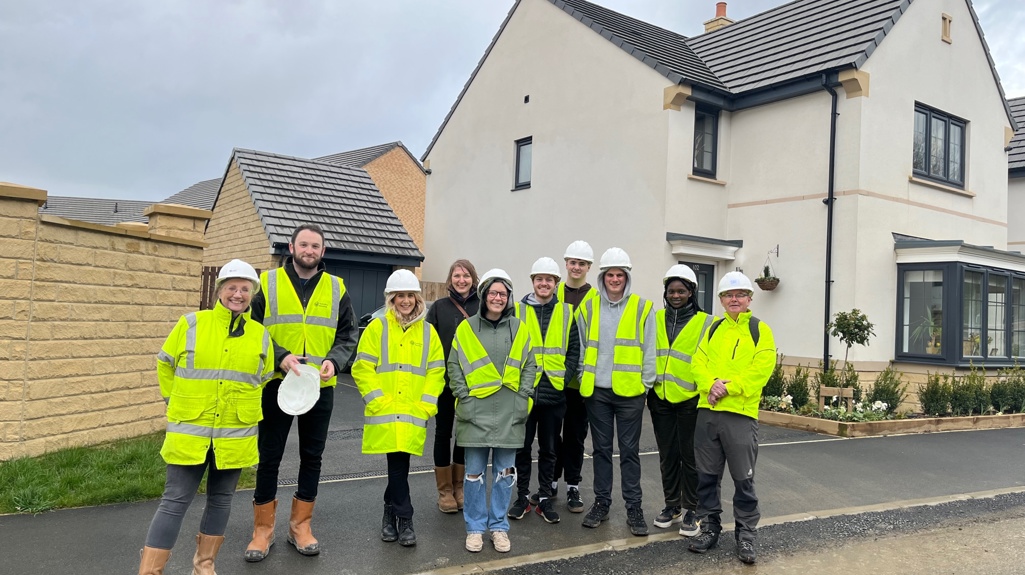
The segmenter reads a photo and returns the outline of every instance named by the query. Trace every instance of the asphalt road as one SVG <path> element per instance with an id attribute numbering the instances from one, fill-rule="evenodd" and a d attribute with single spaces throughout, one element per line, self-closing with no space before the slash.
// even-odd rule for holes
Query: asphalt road
<path id="1" fill-rule="evenodd" d="M 471 554 L 463 550 L 464 526 L 461 515 L 444 515 L 437 511 L 429 438 L 425 457 L 413 461 L 422 471 L 410 477 L 418 544 L 414 549 L 380 542 L 379 531 L 385 467 L 384 457 L 360 455 L 362 402 L 348 377 L 340 379 L 313 526 L 324 551 L 316 558 L 300 557 L 286 542 L 288 501 L 298 464 L 294 435 L 290 440 L 287 459 L 283 464 L 276 543 L 267 561 L 247 565 L 241 558 L 251 532 L 251 491 L 238 492 L 217 569 L 221 575 L 240 573 L 387 574 L 428 572 L 453 573 L 512 567 L 540 561 L 613 549 L 680 544 L 675 531 L 664 532 L 652 526 L 650 538 L 631 537 L 616 480 L 611 520 L 595 530 L 580 527 L 581 515 L 566 513 L 561 500 L 558 506 L 563 522 L 552 526 L 533 515 L 511 524 L 512 553 L 499 555 L 487 544 L 483 553 Z M 842 439 L 763 426 L 756 480 L 764 524 L 905 506 L 909 503 L 956 500 L 966 495 L 1025 490 L 1025 430 L 1015 429 L 858 439 Z M 0 574 L 73 573 L 85 575 L 134 572 L 156 501 L 61 511 L 32 516 L 0 516 Z M 657 455 L 649 421 L 641 439 L 644 507 L 649 522 L 662 507 Z M 198 497 L 187 515 L 167 573 L 188 573 L 191 567 L 192 541 L 202 510 L 203 496 Z M 582 494 L 588 506 L 591 500 L 590 460 L 585 461 Z M 731 559 L 732 538 L 727 535 L 719 555 Z M 764 527 L 765 554 L 770 552 L 769 538 L 775 527 Z M 732 497 L 732 485 L 723 485 L 724 503 Z M 727 503 L 723 522 L 732 516 Z M 839 532 L 834 539 L 843 540 L 849 535 Z"/>

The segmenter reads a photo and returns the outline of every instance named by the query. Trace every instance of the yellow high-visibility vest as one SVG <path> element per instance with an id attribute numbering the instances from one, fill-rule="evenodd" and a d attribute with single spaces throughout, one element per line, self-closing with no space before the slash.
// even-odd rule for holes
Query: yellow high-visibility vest
<path id="1" fill-rule="evenodd" d="M 527 354 L 532 352 L 532 342 L 528 329 L 521 329 L 523 323 L 518 318 L 515 322 L 512 345 L 501 374 L 491 360 L 486 350 L 466 320 L 458 325 L 452 346 L 452 352 L 457 354 L 470 395 L 477 398 L 485 398 L 497 392 L 503 385 L 514 391 L 519 391 L 521 369 Z"/>
<path id="2" fill-rule="evenodd" d="M 692 399 L 698 395 L 697 387 L 694 381 L 691 363 L 695 352 L 705 333 L 716 318 L 704 312 L 698 312 L 690 318 L 673 342 L 669 343 L 666 324 L 666 310 L 656 311 L 656 339 L 657 373 L 653 389 L 658 397 L 671 403 L 678 403 Z"/>
<path id="3" fill-rule="evenodd" d="M 580 315 L 580 311 L 586 302 L 599 297 L 598 290 L 592 286 L 578 305 L 570 305 L 574 321 L 578 319 Z M 560 282 L 557 288 L 557 297 L 560 302 L 565 302 L 565 282 Z M 574 389 L 579 389 L 581 376 L 579 373 L 573 380 L 565 383 L 565 386 Z"/>
<path id="4" fill-rule="evenodd" d="M 342 279 L 325 272 L 321 274 L 305 310 L 286 272 L 283 267 L 261 273 L 261 289 L 265 295 L 266 305 L 263 324 L 270 332 L 271 337 L 276 344 L 287 349 L 296 356 L 307 356 L 307 363 L 320 369 L 333 346 L 340 314 L 340 302 L 347 290 Z M 320 384 L 322 388 L 336 385 L 336 376 Z M 284 374 L 277 372 L 276 377 L 283 378 Z"/>
<path id="5" fill-rule="evenodd" d="M 540 379 L 542 371 L 547 375 L 554 389 L 561 391 L 564 389 L 566 369 L 566 354 L 569 343 L 569 330 L 573 317 L 572 306 L 560 302 L 555 303 L 546 333 L 542 335 L 540 321 L 533 306 L 519 301 L 515 306 L 515 316 L 525 322 L 534 341 L 535 359 L 538 368 L 535 379 L 535 388 Z"/>
<path id="6" fill-rule="evenodd" d="M 262 418 L 261 396 L 264 385 L 273 377 L 274 359 L 270 336 L 263 326 L 249 318 L 248 311 L 241 316 L 245 322 L 242 334 L 231 335 L 232 313 L 218 301 L 213 309 L 182 315 L 157 355 L 157 371 L 161 394 L 167 403 L 167 428 L 161 454 L 166 463 L 181 465 L 196 465 L 205 463 L 211 444 L 218 469 L 234 469 L 256 465 L 259 459 L 257 444 L 257 424 Z"/>
<path id="7" fill-rule="evenodd" d="M 624 397 L 633 397 L 641 395 L 646 391 L 642 378 L 643 348 L 643 325 L 649 318 L 652 307 L 651 302 L 632 293 L 627 299 L 617 328 L 613 362 L 612 389 L 615 394 Z M 595 385 L 595 372 L 597 363 L 600 328 L 599 317 L 595 305 L 601 299 L 590 299 L 581 306 L 580 320 L 581 324 L 581 336 L 584 340 L 584 355 L 582 365 L 580 392 L 583 397 L 592 396 Z"/>
<path id="8" fill-rule="evenodd" d="M 421 319 L 403 329 L 396 319 L 393 311 L 389 310 L 383 318 L 376 318 L 366 328 L 360 340 L 351 372 L 365 404 L 362 453 L 379 453 L 404 452 L 419 456 L 423 454 L 428 419 L 437 414 L 439 396 L 444 388 L 445 361 L 440 339 L 432 325 Z"/>

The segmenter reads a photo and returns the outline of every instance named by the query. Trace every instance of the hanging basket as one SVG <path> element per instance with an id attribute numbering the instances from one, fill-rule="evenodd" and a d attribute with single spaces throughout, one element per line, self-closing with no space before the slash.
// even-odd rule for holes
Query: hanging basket
<path id="1" fill-rule="evenodd" d="M 756 283 L 762 291 L 772 291 L 777 288 L 780 282 L 779 278 L 769 278 L 762 277 L 754 279 Z"/>

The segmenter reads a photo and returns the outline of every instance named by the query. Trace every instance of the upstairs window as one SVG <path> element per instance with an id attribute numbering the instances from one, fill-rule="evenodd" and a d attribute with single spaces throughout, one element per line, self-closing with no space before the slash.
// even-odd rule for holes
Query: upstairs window
<path id="1" fill-rule="evenodd" d="M 711 178 L 716 178 L 718 126 L 719 111 L 714 109 L 701 106 L 697 106 L 695 115 L 693 161 L 692 171 L 693 175 Z"/>
<path id="2" fill-rule="evenodd" d="M 915 108 L 914 133 L 913 170 L 914 175 L 964 189 L 965 130 L 965 121 L 921 105 L 917 104 Z"/>
<path id="3" fill-rule="evenodd" d="M 514 190 L 519 190 L 529 188 L 531 184 L 532 142 L 532 136 L 515 141 L 515 167 Z"/>

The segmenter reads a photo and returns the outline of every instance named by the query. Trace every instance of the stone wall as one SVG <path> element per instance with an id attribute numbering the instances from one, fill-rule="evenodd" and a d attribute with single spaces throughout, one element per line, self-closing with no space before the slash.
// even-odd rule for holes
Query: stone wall
<path id="1" fill-rule="evenodd" d="M 34 455 L 69 446 L 96 444 L 162 429 L 164 408 L 156 382 L 155 356 L 179 316 L 198 308 L 204 227 L 211 212 L 182 206 L 156 205 L 146 210 L 151 223 L 104 226 L 38 214 L 38 206 L 45 202 L 47 192 L 0 182 L 0 460 Z"/>
<path id="2" fill-rule="evenodd" d="M 368 163 L 364 167 L 418 248 L 423 252 L 424 246 L 426 175 L 417 162 L 400 145 Z M 421 277 L 422 264 L 413 270 L 417 277 Z"/>

